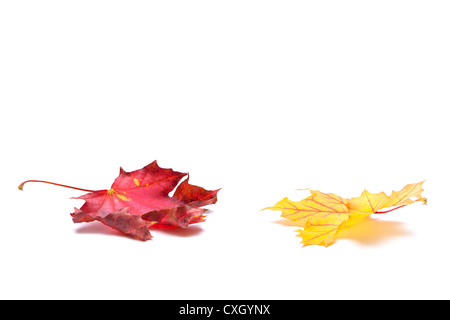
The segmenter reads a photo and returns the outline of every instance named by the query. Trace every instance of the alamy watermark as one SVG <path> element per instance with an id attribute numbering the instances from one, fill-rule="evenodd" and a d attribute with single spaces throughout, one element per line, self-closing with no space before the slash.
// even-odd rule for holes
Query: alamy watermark
<path id="1" fill-rule="evenodd" d="M 212 306 L 194 306 L 187 304 L 185 306 L 181 306 L 179 310 L 179 315 L 199 315 L 209 317 L 216 313 L 221 313 L 225 315 L 270 315 L 270 305 L 261 304 L 259 305 L 233 305 L 227 304 L 220 308 Z"/>

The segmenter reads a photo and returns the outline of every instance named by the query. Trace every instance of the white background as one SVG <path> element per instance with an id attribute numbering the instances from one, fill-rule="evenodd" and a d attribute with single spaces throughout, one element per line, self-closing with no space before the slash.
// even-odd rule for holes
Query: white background
<path id="1" fill-rule="evenodd" d="M 2 1 L 0 5 L 1 200 L 0 237 L 0 299 L 449 299 L 449 167 L 450 2 L 441 1 L 86 1 Z M 90 189 L 109 189 L 121 166 L 128 171 L 139 169 L 156 159 L 161 167 L 189 173 L 191 183 L 210 189 L 222 188 L 206 222 L 184 230 L 152 231 L 154 238 L 144 243 L 119 234 L 99 223 L 74 224 L 69 214 L 84 201 L 69 199 L 84 192 L 42 184 L 28 184 L 21 193 L 16 187 L 26 179 L 43 179 Z M 416 204 L 369 220 L 342 234 L 331 247 L 302 246 L 294 224 L 280 218 L 280 211 L 259 211 L 286 196 L 298 201 L 308 194 L 294 189 L 311 187 L 349 197 L 358 196 L 365 187 L 371 192 L 398 190 L 405 185 L 423 180 L 428 206 Z"/>

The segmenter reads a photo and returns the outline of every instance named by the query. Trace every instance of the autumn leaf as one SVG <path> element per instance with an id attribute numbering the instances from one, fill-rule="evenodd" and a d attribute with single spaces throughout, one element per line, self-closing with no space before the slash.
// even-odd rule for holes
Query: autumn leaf
<path id="1" fill-rule="evenodd" d="M 187 174 L 168 169 L 159 168 L 156 160 L 143 168 L 132 172 L 127 172 L 120 168 L 120 173 L 109 189 L 95 191 L 72 187 L 42 180 L 27 180 L 18 187 L 22 190 L 25 183 L 32 182 L 41 182 L 90 192 L 73 199 L 81 199 L 86 202 L 71 214 L 74 223 L 98 221 L 123 233 L 144 241 L 152 238 L 148 228 L 159 225 L 186 228 L 188 225 L 204 221 L 206 209 L 200 207 L 216 203 L 218 190 L 210 191 L 188 183 L 188 178 L 180 182 Z M 168 195 L 178 185 L 172 197 Z"/>
<path id="2" fill-rule="evenodd" d="M 400 206 L 405 206 L 411 204 L 416 201 L 421 201 L 426 205 L 426 198 L 421 197 L 421 193 L 425 190 L 422 187 L 423 181 L 419 183 L 406 185 L 402 190 L 398 191 L 393 191 L 391 195 L 385 205 L 385 207 Z M 415 198 L 418 200 L 413 200 L 410 198 Z"/>
<path id="3" fill-rule="evenodd" d="M 281 216 L 290 220 L 295 221 L 312 218 L 313 217 L 326 217 L 332 215 L 348 214 L 349 211 L 347 207 L 344 203 L 334 202 L 325 197 L 321 194 L 313 194 L 299 202 L 295 202 L 285 198 L 277 203 L 273 207 L 265 208 L 268 209 L 283 211 Z"/>
<path id="4" fill-rule="evenodd" d="M 303 245 L 322 245 L 327 246 L 333 243 L 338 232 L 344 228 L 350 227 L 364 218 L 372 214 L 378 214 L 390 212 L 418 201 L 422 201 L 425 205 L 427 201 L 421 194 L 424 191 L 422 187 L 423 181 L 421 182 L 407 185 L 399 191 L 393 191 L 389 197 L 384 192 L 373 194 L 366 190 L 358 197 L 346 199 L 332 193 L 324 193 L 318 190 L 304 189 L 299 190 L 309 190 L 312 195 L 298 202 L 285 198 L 275 204 L 274 206 L 263 209 L 277 210 L 282 212 L 281 217 L 294 221 L 300 221 L 304 223 L 304 228 L 297 230 L 302 238 Z M 386 211 L 379 211 L 386 208 L 393 208 Z"/>
<path id="5" fill-rule="evenodd" d="M 303 244 L 322 244 L 326 246 L 330 245 L 334 240 L 335 236 L 343 222 L 347 220 L 349 216 L 347 215 L 330 215 L 326 216 L 316 216 L 312 218 L 307 220 L 304 229 L 297 230 L 299 234 L 303 239 Z"/>

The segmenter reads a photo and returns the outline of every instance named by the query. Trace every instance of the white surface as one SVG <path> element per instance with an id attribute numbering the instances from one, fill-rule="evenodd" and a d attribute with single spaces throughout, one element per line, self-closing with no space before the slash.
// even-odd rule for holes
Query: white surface
<path id="1" fill-rule="evenodd" d="M 442 1 L 89 1 L 3 1 L 0 6 L 0 38 L 1 168 L 0 298 L 5 299 L 386 299 L 449 299 L 449 159 L 448 151 L 450 87 L 450 2 Z M 121 166 L 128 171 L 138 169 L 156 159 L 160 166 L 190 173 L 190 182 L 209 189 L 222 188 L 206 222 L 180 231 L 152 231 L 154 238 L 144 243 L 120 235 L 98 223 L 73 225 L 69 212 L 84 202 L 70 198 L 83 192 L 41 184 L 28 184 L 21 193 L 17 184 L 28 179 L 43 179 L 90 189 L 109 189 Z M 294 189 L 310 187 L 347 197 L 358 196 L 365 187 L 372 192 L 398 190 L 406 184 L 423 180 L 429 206 L 411 205 L 362 224 L 327 248 L 301 245 L 293 225 L 281 220 L 279 211 L 258 211 L 287 196 L 299 200 L 306 194 Z"/>

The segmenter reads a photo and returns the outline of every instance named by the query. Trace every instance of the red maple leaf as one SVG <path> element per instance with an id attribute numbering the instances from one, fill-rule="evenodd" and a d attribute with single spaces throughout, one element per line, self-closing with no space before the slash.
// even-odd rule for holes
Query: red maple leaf
<path id="1" fill-rule="evenodd" d="M 187 174 L 168 169 L 159 168 L 156 160 L 143 168 L 132 172 L 127 172 L 120 168 L 120 174 L 115 180 L 110 189 L 95 191 L 77 188 L 40 180 L 28 180 L 20 185 L 19 189 L 23 190 L 23 185 L 28 182 L 43 182 L 90 192 L 74 199 L 86 200 L 80 209 L 75 208 L 75 212 L 71 213 L 74 223 L 98 221 L 123 233 L 144 241 L 152 238 L 148 227 L 160 225 L 185 228 L 190 224 L 204 221 L 206 209 L 200 207 L 216 203 L 218 190 L 210 191 L 188 183 L 188 178 L 181 182 L 171 197 L 169 194 Z"/>

